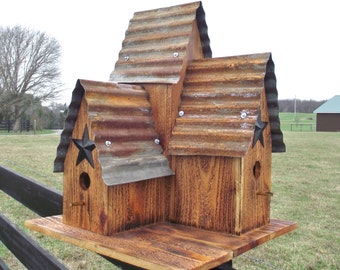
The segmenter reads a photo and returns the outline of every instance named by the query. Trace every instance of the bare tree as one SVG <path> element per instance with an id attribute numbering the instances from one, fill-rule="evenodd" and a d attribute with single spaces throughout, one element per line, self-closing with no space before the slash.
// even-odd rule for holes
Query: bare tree
<path id="1" fill-rule="evenodd" d="M 18 128 L 21 116 L 24 114 L 28 107 L 34 103 L 56 99 L 60 93 L 61 89 L 59 63 L 61 52 L 61 47 L 58 41 L 44 33 L 19 26 L 13 27 L 0 27 L 0 118 L 11 117 L 16 121 L 16 127 Z"/>

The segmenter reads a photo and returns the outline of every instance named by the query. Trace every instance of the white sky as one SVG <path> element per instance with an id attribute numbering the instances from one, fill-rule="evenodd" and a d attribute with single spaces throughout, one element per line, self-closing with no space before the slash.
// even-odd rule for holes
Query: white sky
<path id="1" fill-rule="evenodd" d="M 321 100 L 330 98 L 340 93 L 339 67 L 340 61 L 340 26 L 339 1 L 333 0 L 202 0 L 207 22 L 213 57 L 218 57 L 254 53 L 271 52 L 275 65 L 275 69 L 279 99 L 292 98 Z M 132 17 L 134 12 L 192 2 L 194 0 L 95 0 L 61 0 L 57 1 L 37 0 L 0 0 L 0 26 L 7 26 L 20 25 L 44 32 L 56 38 L 61 44 L 63 54 L 61 64 L 62 80 L 65 85 L 65 92 L 61 102 L 69 104 L 72 91 L 78 78 L 91 80 L 108 81 L 110 73 L 114 68 L 129 21 Z"/>

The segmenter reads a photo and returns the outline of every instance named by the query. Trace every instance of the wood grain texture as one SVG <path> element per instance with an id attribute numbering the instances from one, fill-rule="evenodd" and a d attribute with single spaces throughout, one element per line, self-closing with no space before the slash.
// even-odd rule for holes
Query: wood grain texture
<path id="1" fill-rule="evenodd" d="M 240 196 L 238 199 L 240 200 L 240 220 L 238 229 L 236 230 L 237 234 L 243 233 L 262 226 L 268 224 L 270 219 L 270 215 L 271 187 L 271 169 L 272 147 L 270 125 L 268 124 L 264 130 L 263 134 L 264 140 L 264 146 L 258 141 L 255 146 L 250 148 L 247 154 L 243 159 L 243 168 L 242 172 Z M 269 119 L 266 97 L 263 89 L 260 106 L 262 114 L 261 120 L 268 123 Z"/>
<path id="2" fill-rule="evenodd" d="M 289 232 L 297 227 L 296 223 L 277 220 L 271 220 L 270 224 L 251 231 L 241 236 L 231 236 L 227 234 L 214 232 L 171 223 L 161 223 L 149 225 L 135 229 L 115 234 L 111 236 L 104 236 L 63 224 L 61 216 L 52 216 L 54 217 L 42 218 L 26 221 L 25 225 L 31 229 L 63 241 L 65 241 L 127 263 L 148 269 L 209 269 L 222 264 L 247 251 L 265 242 Z"/>
<path id="3" fill-rule="evenodd" d="M 76 166 L 77 155 L 79 151 L 72 141 L 65 160 L 64 179 L 63 219 L 66 224 L 88 230 L 105 235 L 109 235 L 113 233 L 156 222 L 164 221 L 168 217 L 169 209 L 169 178 L 161 177 L 138 182 L 113 186 L 108 186 L 103 182 L 101 165 L 98 160 L 98 147 L 92 151 L 94 163 L 94 168 L 85 160 Z M 81 139 L 86 124 L 89 128 L 89 137 L 92 141 L 94 137 L 91 120 L 88 116 L 88 104 L 83 98 L 79 111 L 77 120 L 73 131 L 72 138 Z M 88 189 L 84 189 L 80 182 L 80 175 L 85 172 L 89 176 L 90 184 Z"/>
<path id="4" fill-rule="evenodd" d="M 153 117 L 156 125 L 156 130 L 160 137 L 160 142 L 163 148 L 165 156 L 168 156 L 168 150 L 171 133 L 174 127 L 175 121 L 178 116 L 178 109 L 180 105 L 184 79 L 186 75 L 187 67 L 191 60 L 203 58 L 203 52 L 201 44 L 200 35 L 195 19 L 192 23 L 192 30 L 189 37 L 189 42 L 186 48 L 185 54 L 179 74 L 180 74 L 179 80 L 174 84 L 143 84 L 143 86 L 148 93 L 149 94 Z"/>
<path id="5" fill-rule="evenodd" d="M 110 227 L 110 234 L 149 224 L 167 220 L 169 209 L 169 177 L 162 178 L 150 179 L 146 181 L 142 181 L 121 185 L 113 186 L 109 187 L 109 198 L 108 196 Z"/>
<path id="6" fill-rule="evenodd" d="M 175 165 L 176 182 L 172 194 L 172 199 L 173 203 L 170 212 L 170 220 L 174 222 L 206 229 L 231 233 L 235 233 L 235 180 L 240 177 L 240 162 L 238 158 L 199 156 L 177 156 L 172 158 Z"/>
<path id="7" fill-rule="evenodd" d="M 64 163 L 63 208 L 63 219 L 66 224 L 93 231 L 105 235 L 109 234 L 110 228 L 108 220 L 108 187 L 104 185 L 101 175 L 101 167 L 98 161 L 98 153 L 96 148 L 92 152 L 92 156 L 94 163 L 94 167 L 85 159 L 77 165 L 76 164 L 77 158 L 79 151 L 73 142 L 71 142 Z M 83 97 L 78 113 L 78 117 L 73 130 L 72 138 L 81 139 L 84 131 L 85 126 L 91 127 L 91 123 L 87 116 L 88 105 L 85 99 Z M 84 189 L 81 184 L 80 180 L 80 176 L 82 173 L 86 173 L 90 179 L 89 189 Z M 93 141 L 93 135 L 91 129 L 89 129 L 89 139 Z"/>

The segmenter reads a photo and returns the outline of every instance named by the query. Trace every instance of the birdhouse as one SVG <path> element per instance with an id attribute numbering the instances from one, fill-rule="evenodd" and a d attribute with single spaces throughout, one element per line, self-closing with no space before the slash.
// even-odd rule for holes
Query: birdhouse
<path id="1" fill-rule="evenodd" d="M 174 225 L 177 230 L 190 230 L 190 237 L 199 239 L 202 231 L 214 233 L 211 242 L 217 241 L 215 232 L 223 238 L 231 235 L 238 236 L 252 234 L 249 238 L 241 238 L 239 248 L 242 252 L 271 238 L 288 232 L 296 227 L 295 223 L 276 221 L 270 219 L 271 183 L 271 152 L 285 152 L 285 147 L 280 127 L 276 81 L 271 53 L 212 58 L 204 11 L 200 1 L 188 4 L 135 13 L 129 24 L 118 60 L 108 82 L 77 80 L 54 164 L 54 170 L 64 174 L 63 211 L 61 224 L 114 239 L 119 234 L 130 239 L 137 229 L 154 227 L 142 236 L 160 230 L 164 233 L 166 225 L 170 236 Z M 228 249 L 237 254 L 235 247 Z M 260 229 L 259 236 L 253 233 Z M 233 257 L 223 257 L 226 261 Z M 156 224 L 162 224 L 161 230 Z M 66 234 L 61 230 L 57 234 Z"/>

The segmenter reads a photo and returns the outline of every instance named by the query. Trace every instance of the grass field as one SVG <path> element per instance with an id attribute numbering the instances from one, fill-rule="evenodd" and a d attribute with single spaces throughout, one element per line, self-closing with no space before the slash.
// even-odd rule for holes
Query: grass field
<path id="1" fill-rule="evenodd" d="M 340 133 L 302 132 L 284 131 L 284 139 L 287 149 L 287 153 L 273 154 L 272 181 L 274 195 L 272 198 L 271 217 L 298 222 L 299 228 L 291 233 L 264 244 L 234 259 L 234 268 L 242 269 L 340 269 L 340 144 Z M 53 164 L 59 139 L 58 135 L 0 135 L 0 164 L 54 188 L 62 191 L 62 175 L 52 173 Z M 34 237 L 43 246 L 54 254 L 71 269 L 115 269 L 115 267 L 94 254 L 39 234 L 25 230 L 23 225 L 24 221 L 37 216 L 10 198 L 0 191 L 0 211 L 14 223 Z M 0 256 L 4 259 L 11 269 L 25 269 L 4 247 L 0 245 Z M 293 115 L 281 115 L 281 124 L 288 123 Z M 307 115 L 300 118 L 311 118 Z M 282 125 L 283 130 L 288 130 Z M 313 121 L 306 119 L 302 121 Z"/>
<path id="2" fill-rule="evenodd" d="M 316 114 L 310 113 L 295 113 L 297 114 L 291 113 L 280 113 L 280 117 L 281 129 L 284 131 L 315 131 L 316 129 Z"/>

